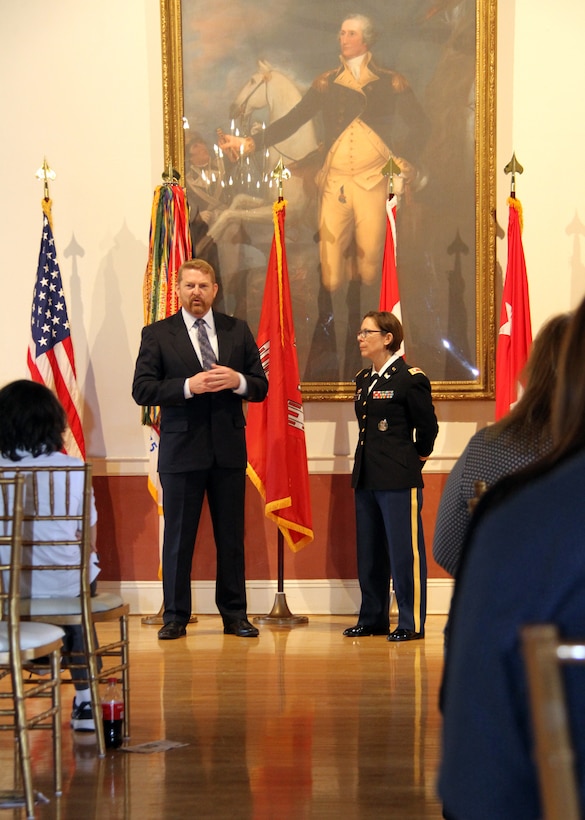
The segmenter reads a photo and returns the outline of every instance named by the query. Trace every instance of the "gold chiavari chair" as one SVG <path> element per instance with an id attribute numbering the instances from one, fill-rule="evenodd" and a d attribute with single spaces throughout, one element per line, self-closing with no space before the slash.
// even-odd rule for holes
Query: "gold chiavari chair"
<path id="1" fill-rule="evenodd" d="M 60 658 L 63 630 L 51 624 L 22 623 L 20 617 L 20 579 L 22 552 L 23 496 L 24 477 L 19 475 L 8 478 L 0 475 L 0 601 L 2 605 L 0 627 L 0 678 L 3 682 L 0 692 L 0 729 L 13 731 L 15 739 L 15 754 L 16 773 L 24 788 L 24 801 L 28 818 L 34 818 L 35 794 L 33 790 L 30 748 L 28 732 L 32 729 L 48 729 L 53 732 L 54 787 L 57 795 L 62 791 L 60 673 Z M 41 657 L 49 657 L 49 675 L 30 686 L 24 686 L 23 671 L 25 664 Z M 0 807 L 5 800 L 13 806 L 23 798 L 15 792 L 0 794 Z M 40 709 L 27 708 L 27 702 L 35 698 L 45 699 Z M 50 705 L 44 709 L 46 699 L 50 699 Z"/>
<path id="2" fill-rule="evenodd" d="M 521 637 L 530 701 L 530 710 L 534 737 L 535 755 L 543 812 L 543 820 L 579 820 L 583 815 L 580 807 L 579 792 L 571 734 L 570 722 L 561 665 L 585 663 L 585 641 L 565 641 L 560 639 L 557 627 L 552 624 L 526 625 L 521 632 Z"/>
<path id="3" fill-rule="evenodd" d="M 56 624 L 60 626 L 81 626 L 86 650 L 83 655 L 64 652 L 66 664 L 69 668 L 86 669 L 90 691 L 99 757 L 105 756 L 105 742 L 101 711 L 100 684 L 115 676 L 121 684 L 124 703 L 124 737 L 130 736 L 129 690 L 129 651 L 128 624 L 129 606 L 118 596 L 112 593 L 102 593 L 92 596 L 89 572 L 91 545 L 90 535 L 91 465 L 73 466 L 24 466 L 20 471 L 17 463 L 6 470 L 25 474 L 24 525 L 23 550 L 24 555 L 23 570 L 33 569 L 33 561 L 27 558 L 28 549 L 34 554 L 35 549 L 77 546 L 78 559 L 67 565 L 41 564 L 34 560 L 34 572 L 68 570 L 77 570 L 80 575 L 80 597 L 29 597 L 21 601 L 21 618 L 31 621 Z M 100 623 L 118 621 L 119 628 L 116 638 L 108 643 L 98 645 L 95 628 Z M 81 482 L 83 503 L 80 508 L 72 509 L 73 484 Z M 51 538 L 52 524 L 59 532 L 65 524 L 75 536 Z M 69 677 L 62 677 L 62 683 L 73 683 Z"/>

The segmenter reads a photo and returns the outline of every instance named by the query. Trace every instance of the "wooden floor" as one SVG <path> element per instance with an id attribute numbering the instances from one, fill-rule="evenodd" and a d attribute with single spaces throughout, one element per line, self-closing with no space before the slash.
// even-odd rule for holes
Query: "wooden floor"
<path id="1" fill-rule="evenodd" d="M 198 623 L 189 627 L 187 639 L 159 643 L 154 626 L 145 626 L 137 616 L 131 618 L 131 746 L 161 739 L 187 744 L 168 751 L 146 754 L 117 750 L 98 760 L 93 736 L 64 731 L 64 795 L 58 799 L 52 795 L 50 733 L 36 732 L 33 737 L 35 785 L 51 802 L 38 808 L 38 818 L 169 818 L 206 818 L 302 820 L 306 818 L 436 820 L 442 816 L 435 792 L 440 726 L 437 698 L 441 672 L 444 616 L 428 618 L 426 640 L 395 645 L 378 636 L 357 640 L 342 638 L 342 629 L 354 622 L 351 617 L 311 616 L 307 625 L 285 629 L 262 625 L 259 640 L 223 636 L 219 616 L 200 616 Z M 11 735 L 0 735 L 0 789 L 11 788 L 12 769 Z M 73 689 L 63 688 L 67 725 Z M 4 811 L 0 816 L 22 818 L 24 811 Z"/>

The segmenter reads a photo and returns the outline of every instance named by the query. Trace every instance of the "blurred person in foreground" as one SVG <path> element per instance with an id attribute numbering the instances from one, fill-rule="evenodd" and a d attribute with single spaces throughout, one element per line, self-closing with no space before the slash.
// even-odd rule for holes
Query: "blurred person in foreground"
<path id="1" fill-rule="evenodd" d="M 451 575 L 456 575 L 471 515 L 470 507 L 476 500 L 476 482 L 481 482 L 480 490 L 493 485 L 501 477 L 518 471 L 542 458 L 552 447 L 551 422 L 552 402 L 556 384 L 559 354 L 572 314 L 565 313 L 553 317 L 542 327 L 534 341 L 524 373 L 525 390 L 519 400 L 507 415 L 495 424 L 484 428 L 474 434 L 449 475 L 442 494 L 436 520 L 433 544 L 433 555 L 437 563 Z"/>
<path id="2" fill-rule="evenodd" d="M 565 640 L 585 638 L 585 506 L 582 499 L 585 482 L 585 300 L 570 323 L 560 355 L 557 388 L 552 407 L 552 449 L 541 461 L 500 481 L 481 498 L 474 514 L 456 581 L 450 619 L 450 636 L 442 688 L 443 732 L 439 790 L 447 820 L 535 820 L 542 817 L 527 688 L 519 631 L 526 624 L 554 623 Z M 564 672 L 582 807 L 585 806 L 585 679 L 583 670 L 573 666 Z"/>
<path id="3" fill-rule="evenodd" d="M 344 630 L 345 637 L 359 637 L 384 634 L 391 643 L 423 638 L 426 613 L 426 556 L 421 516 L 423 479 L 422 469 L 433 448 L 438 426 L 432 401 L 430 381 L 420 369 L 407 365 L 399 352 L 403 338 L 402 325 L 395 315 L 386 311 L 370 311 L 363 318 L 357 336 L 361 355 L 373 364 L 356 375 L 355 412 L 360 426 L 352 480 L 355 496 L 358 574 L 362 600 L 357 624 Z M 399 610 L 398 627 L 389 633 L 389 590 L 391 577 Z"/>
<path id="4" fill-rule="evenodd" d="M 67 424 L 65 411 L 55 395 L 44 385 L 28 380 L 17 380 L 0 389 L 0 469 L 8 471 L 11 466 L 25 467 L 50 467 L 84 466 L 81 460 L 63 453 L 63 436 Z M 22 572 L 21 593 L 23 597 L 75 597 L 80 595 L 79 570 L 65 569 L 51 572 Z M 70 673 L 76 690 L 71 718 L 71 727 L 76 731 L 95 731 L 95 726 L 86 669 L 71 668 Z M 71 473 L 70 486 L 66 497 L 65 477 L 55 474 L 55 509 L 66 511 L 66 498 L 69 498 L 69 514 L 78 514 L 82 512 L 84 483 L 83 474 Z M 31 565 L 79 563 L 79 547 L 74 545 L 50 547 L 40 545 L 32 550 Z M 74 539 L 79 537 L 79 532 L 70 532 L 71 522 L 32 522 L 31 539 Z M 90 534 L 91 546 L 90 579 L 94 593 L 99 567 L 96 549 L 97 529 L 97 513 L 92 489 L 90 515 Z M 81 625 L 62 626 L 65 633 L 64 649 L 71 653 L 84 653 L 85 649 Z M 49 483 L 41 477 L 39 484 L 39 496 L 44 491 L 46 495 L 40 498 L 40 510 L 49 513 Z M 31 512 L 25 498 L 25 513 Z"/>

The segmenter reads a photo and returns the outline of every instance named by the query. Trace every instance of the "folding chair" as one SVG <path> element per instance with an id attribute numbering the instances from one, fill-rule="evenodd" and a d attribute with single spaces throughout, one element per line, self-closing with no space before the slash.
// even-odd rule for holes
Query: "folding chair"
<path id="1" fill-rule="evenodd" d="M 9 679 L 9 687 L 3 685 L 0 695 L 0 730 L 13 730 L 16 750 L 15 761 L 17 778 L 22 780 L 27 817 L 34 818 L 35 795 L 33 788 L 29 736 L 30 729 L 50 729 L 53 736 L 53 768 L 55 793 L 62 794 L 60 670 L 60 658 L 63 630 L 51 624 L 20 623 L 20 578 L 22 551 L 23 495 L 24 476 L 0 477 L 0 599 L 1 604 L 0 639 L 0 679 Z M 50 659 L 50 673 L 48 677 L 25 688 L 23 681 L 23 664 L 47 655 Z M 32 710 L 27 709 L 27 701 L 34 698 L 50 699 L 50 707 Z M 19 793 L 0 793 L 0 807 L 6 799 L 13 805 L 21 799 Z"/>
<path id="2" fill-rule="evenodd" d="M 99 684 L 114 676 L 121 683 L 124 705 L 124 736 L 128 739 L 130 731 L 129 696 L 129 653 L 128 622 L 129 606 L 118 596 L 108 592 L 91 596 L 89 569 L 91 549 L 90 532 L 91 465 L 73 466 L 25 466 L 20 469 L 17 463 L 4 472 L 21 472 L 25 475 L 23 559 L 23 571 L 52 572 L 64 570 L 78 570 L 80 579 L 80 597 L 31 597 L 21 600 L 21 619 L 65 626 L 78 625 L 82 627 L 86 652 L 81 656 L 63 652 L 64 661 L 70 668 L 85 669 L 90 690 L 99 757 L 105 756 L 105 742 L 101 712 Z M 74 557 L 69 564 L 38 563 L 33 554 L 42 546 L 44 555 L 48 550 L 75 546 Z M 119 625 L 119 633 L 115 640 L 103 645 L 97 646 L 95 628 L 97 624 L 116 621 Z M 67 536 L 49 537 L 51 530 L 62 530 L 64 526 L 69 530 Z M 74 683 L 68 678 L 63 678 L 62 683 Z"/>
<path id="3" fill-rule="evenodd" d="M 543 820 L 578 820 L 583 816 L 579 804 L 579 792 L 565 691 L 561 670 L 563 664 L 585 663 L 585 643 L 573 641 L 560 641 L 557 626 L 547 624 L 526 626 L 520 631 L 530 699 L 530 708 L 535 744 L 535 755 L 543 812 Z"/>

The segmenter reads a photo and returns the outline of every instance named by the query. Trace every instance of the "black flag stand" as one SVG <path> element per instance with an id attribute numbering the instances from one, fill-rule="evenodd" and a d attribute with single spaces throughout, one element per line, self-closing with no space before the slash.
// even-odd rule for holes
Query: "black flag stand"
<path id="1" fill-rule="evenodd" d="M 309 620 L 307 616 L 295 616 L 289 610 L 284 591 L 284 539 L 281 531 L 278 527 L 278 587 L 271 612 L 267 615 L 254 617 L 253 622 L 261 624 L 290 627 L 307 624 Z"/>

